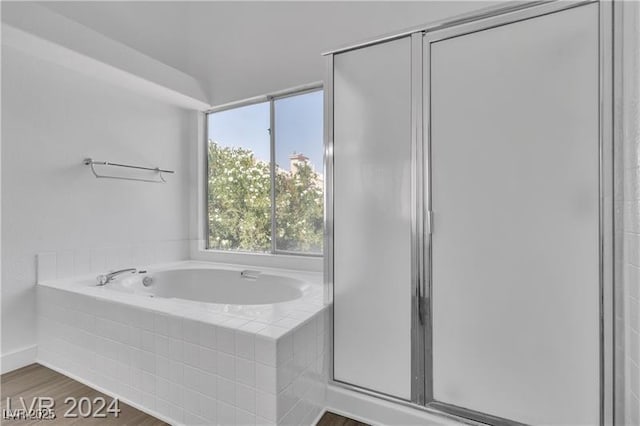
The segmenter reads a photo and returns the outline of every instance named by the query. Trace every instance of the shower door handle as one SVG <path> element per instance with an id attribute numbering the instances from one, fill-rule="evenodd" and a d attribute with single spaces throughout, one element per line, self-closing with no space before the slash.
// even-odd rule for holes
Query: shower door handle
<path id="1" fill-rule="evenodd" d="M 426 300 L 426 295 L 428 291 L 428 281 L 430 278 L 430 268 L 431 242 L 431 237 L 433 230 L 433 212 L 430 210 L 425 210 L 424 215 L 424 234 L 422 237 L 422 246 L 420 264 L 420 274 L 418 286 L 418 314 L 420 324 L 425 324 Z"/>
<path id="2" fill-rule="evenodd" d="M 418 285 L 417 298 L 417 303 L 418 319 L 420 324 L 424 326 L 423 305 L 422 285 L 422 281 L 421 279 Z"/>
<path id="3" fill-rule="evenodd" d="M 425 212 L 425 227 L 424 225 L 425 232 L 426 236 L 427 234 L 427 239 L 430 240 L 430 237 L 432 233 L 433 225 L 433 213 L 430 209 Z"/>

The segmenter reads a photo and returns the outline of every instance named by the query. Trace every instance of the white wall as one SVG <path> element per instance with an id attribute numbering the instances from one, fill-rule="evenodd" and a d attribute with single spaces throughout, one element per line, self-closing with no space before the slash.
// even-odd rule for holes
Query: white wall
<path id="1" fill-rule="evenodd" d="M 640 71 L 640 5 L 636 2 L 622 2 L 623 16 L 622 20 L 624 39 L 622 43 L 623 72 L 622 81 L 622 132 L 621 136 L 622 164 L 622 187 L 618 197 L 623 210 L 622 235 L 623 307 L 621 315 L 624 319 L 623 339 L 625 355 L 624 369 L 626 418 L 624 424 L 640 426 L 640 250 L 640 82 L 638 78 Z"/>
<path id="2" fill-rule="evenodd" d="M 1 114 L 2 116 L 1 99 L 0 102 L 0 242 L 2 241 L 2 225 L 1 227 L 2 219 L 2 196 L 1 198 L 2 190 L 2 167 L 1 154 L 2 136 L 1 138 L 2 125 Z M 0 321 L 1 319 L 1 315 L 2 293 L 1 289 L 2 287 L 2 244 L 0 243 Z M 2 352 L 1 348 L 2 334 L 2 328 L 0 323 L 0 373 L 2 370 L 2 365 L 1 356 Z M 0 65 L 0 94 L 2 91 L 2 68 Z M 0 6 L 0 22 L 2 17 L 2 10 Z M 1 57 L 0 60 L 1 63 Z"/>
<path id="3" fill-rule="evenodd" d="M 11 364 L 21 357 L 19 350 L 32 347 L 36 342 L 35 311 L 36 253 L 51 251 L 57 277 L 94 272 L 110 268 L 183 258 L 188 256 L 189 198 L 188 192 L 190 176 L 189 151 L 195 133 L 195 113 L 162 104 L 5 47 L 2 51 L 2 267 L 2 353 L 4 363 Z M 87 155 L 96 159 L 164 167 L 177 170 L 164 185 L 138 182 L 95 179 L 81 161 Z"/>

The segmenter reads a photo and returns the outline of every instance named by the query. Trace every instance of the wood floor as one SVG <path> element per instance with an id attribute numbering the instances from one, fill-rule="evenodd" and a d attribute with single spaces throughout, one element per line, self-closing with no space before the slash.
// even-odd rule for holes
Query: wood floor
<path id="1" fill-rule="evenodd" d="M 3 425 L 94 425 L 108 424 L 113 425 L 152 426 L 163 426 L 168 424 L 119 401 L 120 412 L 116 418 L 112 413 L 103 418 L 87 417 L 65 418 L 64 413 L 70 408 L 70 404 L 65 404 L 65 399 L 69 397 L 73 398 L 77 401 L 85 397 L 92 401 L 101 396 L 107 403 L 112 402 L 111 398 L 89 387 L 70 378 L 38 364 L 33 364 L 0 376 L 0 387 L 2 400 L 0 406 L 2 414 L 0 421 Z M 11 411 L 22 408 L 21 397 L 28 409 L 34 398 L 45 397 L 52 398 L 55 403 L 54 410 L 56 417 L 52 420 L 9 420 L 5 418 L 7 406 L 7 398 L 11 398 Z M 326 411 L 316 426 L 367 426 L 366 424 Z M 78 414 L 78 407 L 74 412 Z M 94 404 L 94 410 L 98 408 Z"/>
<path id="2" fill-rule="evenodd" d="M 317 426 L 368 426 L 367 424 L 329 412 L 325 412 L 317 424 Z"/>
<path id="3" fill-rule="evenodd" d="M 94 399 L 101 397 L 109 404 L 112 398 L 61 374 L 38 364 L 33 364 L 0 376 L 0 384 L 2 400 L 0 405 L 2 414 L 0 422 L 4 425 L 85 425 L 100 424 L 154 426 L 166 425 L 167 424 L 119 401 L 120 412 L 117 417 L 111 413 L 105 413 L 107 407 L 100 412 L 106 414 L 105 418 L 81 417 L 77 407 L 73 412 L 79 416 L 75 418 L 65 418 L 64 414 L 71 407 L 71 403 L 65 404 L 65 398 L 71 397 L 78 401 L 85 396 L 92 401 L 94 413 L 102 402 L 93 403 Z M 22 397 L 27 407 L 38 397 L 52 397 L 55 404 L 53 408 L 56 418 L 52 420 L 7 420 L 5 417 L 7 405 L 7 398 L 11 398 L 11 407 L 12 411 L 23 407 L 19 398 Z M 83 408 L 84 412 L 88 412 L 86 402 Z"/>

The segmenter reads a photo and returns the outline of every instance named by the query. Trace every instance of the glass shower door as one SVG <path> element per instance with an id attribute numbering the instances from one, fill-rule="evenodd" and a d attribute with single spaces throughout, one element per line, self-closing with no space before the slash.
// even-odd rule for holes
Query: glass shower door
<path id="1" fill-rule="evenodd" d="M 430 196 L 433 219 L 431 250 L 432 397 L 436 402 L 527 424 L 599 424 L 600 408 L 600 307 L 599 68 L 598 7 L 596 3 L 479 30 L 464 27 L 426 35 L 427 134 L 430 147 Z"/>

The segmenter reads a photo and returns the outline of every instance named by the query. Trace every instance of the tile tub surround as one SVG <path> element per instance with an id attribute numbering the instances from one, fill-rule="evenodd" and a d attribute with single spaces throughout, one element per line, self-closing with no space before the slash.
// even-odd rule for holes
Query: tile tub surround
<path id="1" fill-rule="evenodd" d="M 95 287 L 70 285 L 71 279 L 42 282 L 38 287 L 38 362 L 112 395 L 166 421 L 180 424 L 312 424 L 322 410 L 328 374 L 328 314 L 322 298 L 322 287 L 298 300 L 246 310 L 236 309 L 236 305 L 217 305 L 157 298 L 151 299 Z"/>

